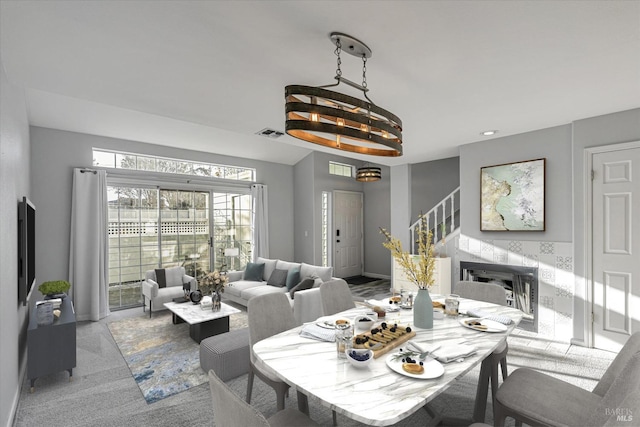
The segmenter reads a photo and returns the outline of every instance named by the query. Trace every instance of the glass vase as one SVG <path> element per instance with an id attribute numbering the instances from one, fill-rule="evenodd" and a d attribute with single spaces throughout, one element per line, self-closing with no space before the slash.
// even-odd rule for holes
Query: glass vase
<path id="1" fill-rule="evenodd" d="M 213 291 L 211 296 L 212 298 L 212 310 L 215 311 L 220 311 L 221 309 L 221 293 L 217 291 Z"/>
<path id="2" fill-rule="evenodd" d="M 419 289 L 417 295 L 414 300 L 413 305 L 414 326 L 423 329 L 433 329 L 433 307 L 431 298 L 427 289 Z"/>

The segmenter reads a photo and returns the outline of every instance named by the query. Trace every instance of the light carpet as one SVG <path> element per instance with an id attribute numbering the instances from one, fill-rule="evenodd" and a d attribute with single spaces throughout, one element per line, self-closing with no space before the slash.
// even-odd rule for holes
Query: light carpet
<path id="1" fill-rule="evenodd" d="M 108 323 L 109 330 L 147 403 L 153 403 L 209 381 L 207 375 L 201 368 L 199 361 L 199 344 L 190 338 L 188 323 L 172 324 L 171 312 L 165 311 L 154 313 L 153 318 L 144 315 Z M 246 311 L 230 316 L 230 329 L 237 329 L 246 326 Z"/>

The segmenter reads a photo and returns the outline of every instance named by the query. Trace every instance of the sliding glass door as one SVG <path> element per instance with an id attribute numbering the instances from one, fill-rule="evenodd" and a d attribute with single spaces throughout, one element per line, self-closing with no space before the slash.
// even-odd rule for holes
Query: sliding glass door
<path id="1" fill-rule="evenodd" d="M 252 243 L 251 232 L 252 199 L 249 194 L 119 186 L 109 186 L 108 190 L 109 198 L 109 288 L 110 309 L 115 309 L 141 305 L 140 283 L 147 270 L 177 266 L 183 266 L 188 274 L 199 279 L 212 270 L 241 269 L 250 259 Z"/>

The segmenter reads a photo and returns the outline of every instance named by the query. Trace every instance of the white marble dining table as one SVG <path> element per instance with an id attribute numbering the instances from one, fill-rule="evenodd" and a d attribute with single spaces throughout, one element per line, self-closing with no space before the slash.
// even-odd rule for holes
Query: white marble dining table
<path id="1" fill-rule="evenodd" d="M 385 426 L 395 424 L 417 411 L 476 366 L 496 348 L 501 341 L 512 332 L 522 318 L 522 313 L 519 309 L 466 299 L 460 299 L 460 312 L 464 313 L 470 309 L 480 309 L 486 312 L 507 316 L 513 320 L 506 331 L 496 333 L 473 330 L 461 325 L 458 318 L 434 319 L 433 329 L 423 329 L 413 326 L 413 311 L 405 309 L 387 314 L 383 321 L 411 327 L 417 334 L 411 340 L 426 347 L 435 345 L 466 344 L 477 347 L 477 353 L 464 359 L 444 364 L 444 375 L 434 379 L 417 379 L 397 373 L 389 368 L 385 361 L 396 349 L 375 359 L 365 368 L 355 368 L 346 359 L 338 358 L 335 343 L 300 337 L 300 326 L 258 342 L 253 346 L 256 362 L 261 368 L 270 370 L 285 382 L 310 399 L 316 399 L 323 405 L 354 420 L 373 426 Z M 371 309 L 358 307 L 332 316 L 350 319 Z M 443 302 L 445 297 L 432 296 L 433 300 Z"/>

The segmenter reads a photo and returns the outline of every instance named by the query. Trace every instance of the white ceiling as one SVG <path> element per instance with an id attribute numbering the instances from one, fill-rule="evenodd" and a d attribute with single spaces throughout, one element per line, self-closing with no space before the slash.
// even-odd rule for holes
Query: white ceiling
<path id="1" fill-rule="evenodd" d="M 640 1 L 118 1 L 1 1 L 0 35 L 2 61 L 11 82 L 26 88 L 30 122 L 35 125 L 292 164 L 319 147 L 285 135 L 276 141 L 254 134 L 265 127 L 284 130 L 284 86 L 291 84 L 325 85 L 334 81 L 336 61 L 328 34 L 333 31 L 345 32 L 365 42 L 374 52 L 366 67 L 371 100 L 401 117 L 404 128 L 404 156 L 399 158 L 351 157 L 387 165 L 419 162 L 458 155 L 458 146 L 486 139 L 478 134 L 485 129 L 500 129 L 499 137 L 569 123 L 575 120 L 640 107 Z M 361 82 L 361 60 L 343 54 L 343 76 Z M 340 91 L 358 95 L 344 85 Z"/>

